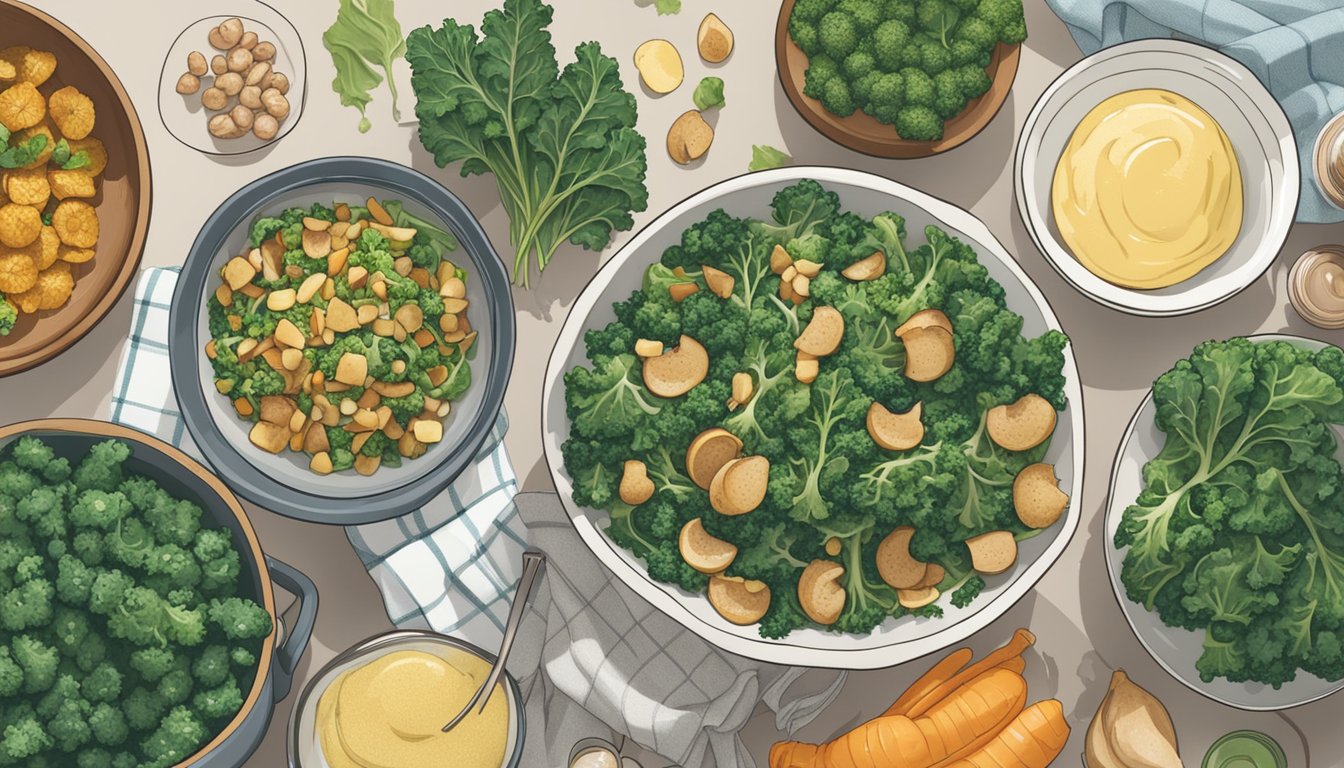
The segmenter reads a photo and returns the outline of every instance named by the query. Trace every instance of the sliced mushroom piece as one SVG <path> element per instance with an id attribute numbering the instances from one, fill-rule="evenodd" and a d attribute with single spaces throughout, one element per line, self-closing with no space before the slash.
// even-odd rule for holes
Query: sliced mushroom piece
<path id="1" fill-rule="evenodd" d="M 839 617 L 844 607 L 846 595 L 844 587 L 838 582 L 845 573 L 844 567 L 834 561 L 824 560 L 813 560 L 804 569 L 799 579 L 798 588 L 799 602 L 805 614 L 814 622 L 824 625 L 833 624 Z"/>
<path id="2" fill-rule="evenodd" d="M 319 423 L 313 422 L 308 428 L 304 438 L 303 447 L 303 451 L 313 454 L 329 451 L 330 447 L 328 436 L 326 432 L 326 428 Z"/>
<path id="3" fill-rule="evenodd" d="M 946 576 L 946 571 L 942 566 L 936 563 L 928 563 L 927 570 L 925 576 L 921 581 L 917 588 L 932 587 L 936 587 L 943 581 Z"/>
<path id="4" fill-rule="evenodd" d="M 1013 498 L 1015 510 L 1020 521 L 1029 527 L 1035 529 L 1047 528 L 1057 522 L 1069 504 L 1069 496 L 1059 488 L 1053 465 L 1045 463 L 1035 463 L 1018 472 L 1013 484 Z"/>
<path id="5" fill-rule="evenodd" d="M 769 587 L 760 581 L 715 575 L 710 578 L 708 589 L 708 597 L 711 604 L 724 619 L 736 625 L 749 625 L 757 622 L 767 613 L 772 596 Z"/>
<path id="6" fill-rule="evenodd" d="M 809 384 L 815 381 L 819 373 L 819 362 L 815 356 L 799 351 L 796 356 L 795 369 L 795 376 L 798 381 L 805 384 Z"/>
<path id="7" fill-rule="evenodd" d="M 887 262 L 885 253 L 879 250 L 867 257 L 853 263 L 841 271 L 842 276 L 857 282 L 870 281 L 882 276 L 886 272 Z"/>
<path id="8" fill-rule="evenodd" d="M 735 284 L 735 277 L 713 267 L 705 265 L 702 269 L 702 274 L 710 291 L 721 298 L 728 299 L 732 294 Z"/>
<path id="9" fill-rule="evenodd" d="M 632 506 L 637 506 L 647 501 L 654 495 L 655 489 L 654 484 L 647 474 L 647 468 L 643 461 L 636 460 L 626 460 L 623 466 L 623 472 L 619 485 L 618 493 L 620 498 L 623 502 Z"/>
<path id="10" fill-rule="evenodd" d="M 935 587 L 930 586 L 914 589 L 901 589 L 897 591 L 899 604 L 908 610 L 915 610 L 931 604 L 939 598 L 941 592 Z"/>
<path id="11" fill-rule="evenodd" d="M 733 434 L 722 428 L 711 428 L 702 432 L 692 440 L 686 454 L 686 467 L 689 478 L 703 489 L 708 490 L 715 476 L 724 465 L 740 456 L 743 445 L 742 441 Z"/>
<path id="12" fill-rule="evenodd" d="M 986 417 L 986 427 L 991 440 L 1000 447 L 1012 451 L 1027 451 L 1045 442 L 1052 434 L 1057 422 L 1057 416 L 1054 406 L 1038 394 L 1028 393 L 1011 404 L 997 406 L 989 410 Z"/>
<path id="13" fill-rule="evenodd" d="M 791 256 L 783 246 L 779 245 L 775 245 L 770 256 L 770 267 L 772 272 L 777 275 L 782 275 L 788 267 L 793 264 L 793 260 Z"/>
<path id="14" fill-rule="evenodd" d="M 844 318 L 837 309 L 827 306 L 819 306 L 814 309 L 809 323 L 793 344 L 796 349 L 811 355 L 822 357 L 832 354 L 838 347 L 842 341 L 845 328 Z"/>
<path id="15" fill-rule="evenodd" d="M 666 398 L 673 398 L 684 394 L 703 381 L 709 370 L 709 357 L 704 347 L 696 340 L 684 334 L 679 339 L 678 346 L 666 351 L 661 356 L 643 359 L 642 375 L 645 386 L 655 395 Z"/>
<path id="16" fill-rule="evenodd" d="M 898 589 L 909 589 L 921 584 L 927 573 L 927 564 L 916 559 L 909 553 L 909 543 L 915 532 L 913 527 L 903 526 L 895 529 L 880 542 L 876 552 L 876 562 L 879 575 L 889 586 Z"/>
<path id="17" fill-rule="evenodd" d="M 1017 541 L 1010 531 L 993 531 L 967 539 L 965 543 L 970 552 L 973 568 L 981 574 L 990 575 L 1002 573 L 1013 566 L 1017 558 Z"/>
<path id="18" fill-rule="evenodd" d="M 916 329 L 934 327 L 941 328 L 951 335 L 955 332 L 946 314 L 937 309 L 926 309 L 915 313 L 897 328 L 894 334 L 902 339 L 908 332 Z"/>
<path id="19" fill-rule="evenodd" d="M 259 448 L 273 454 L 277 454 L 288 445 L 291 435 L 287 425 L 281 425 L 263 421 L 259 421 L 254 424 L 249 433 L 249 440 Z"/>
<path id="20" fill-rule="evenodd" d="M 734 560 L 739 548 L 736 545 L 713 536 L 704 529 L 702 519 L 697 517 L 687 522 L 680 530 L 678 541 L 680 553 L 686 563 L 699 572 L 712 575 L 723 572 Z"/>
<path id="21" fill-rule="evenodd" d="M 955 349 L 952 335 L 942 327 L 931 327 L 910 329 L 901 337 L 905 350 L 905 376 L 912 381 L 921 382 L 929 382 L 938 379 L 950 370 L 955 360 Z"/>
<path id="22" fill-rule="evenodd" d="M 904 451 L 917 447 L 922 442 L 925 432 L 922 422 L 922 403 L 918 402 L 908 411 L 901 413 L 893 413 L 875 400 L 868 409 L 866 421 L 867 431 L 875 443 L 886 450 Z"/>
<path id="23" fill-rule="evenodd" d="M 297 409 L 295 402 L 290 398 L 277 395 L 267 395 L 260 398 L 260 420 L 272 424 L 288 426 L 293 415 Z"/>
<path id="24" fill-rule="evenodd" d="M 325 315 L 325 328 L 337 333 L 343 333 L 360 327 L 357 310 L 349 304 L 339 298 L 333 298 L 329 303 Z"/>
<path id="25" fill-rule="evenodd" d="M 317 259 L 325 259 L 331 252 L 331 236 L 329 231 L 320 231 L 303 229 L 301 243 L 303 252 L 310 258 Z"/>
<path id="26" fill-rule="evenodd" d="M 718 470 L 710 484 L 709 494 L 712 507 L 721 514 L 728 515 L 746 514 L 756 509 L 764 499 L 768 485 L 770 465 L 769 460 L 763 456 L 751 456 L 730 461 Z"/>
<path id="27" fill-rule="evenodd" d="M 241 257 L 234 257 L 224 266 L 222 276 L 232 290 L 236 291 L 248 284 L 255 276 L 258 270 L 253 267 L 249 260 Z"/>

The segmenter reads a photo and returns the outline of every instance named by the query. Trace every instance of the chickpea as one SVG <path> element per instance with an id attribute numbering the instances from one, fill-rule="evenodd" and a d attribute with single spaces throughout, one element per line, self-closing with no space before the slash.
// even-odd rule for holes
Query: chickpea
<path id="1" fill-rule="evenodd" d="M 239 73 L 245 72 L 252 67 L 253 58 L 250 50 L 240 47 L 235 47 L 228 52 L 227 59 L 227 66 L 229 71 Z"/>
<path id="2" fill-rule="evenodd" d="M 254 112 L 241 104 L 238 104 L 228 113 L 235 125 L 241 130 L 245 131 L 251 128 L 254 122 Z"/>
<path id="3" fill-rule="evenodd" d="M 177 82 L 175 89 L 177 93 L 185 95 L 196 93 L 200 88 L 200 79 L 195 75 L 190 72 L 187 72 L 182 74 Z"/>
<path id="4" fill-rule="evenodd" d="M 250 31 L 244 32 L 238 43 L 239 47 L 246 49 L 250 51 L 258 44 L 259 39 L 257 33 Z"/>
<path id="5" fill-rule="evenodd" d="M 201 97 L 202 105 L 211 110 L 218 110 L 222 109 L 227 105 L 228 99 L 228 95 L 218 87 L 210 87 L 203 92 Z"/>
<path id="6" fill-rule="evenodd" d="M 264 90 L 261 96 L 262 102 L 267 112 L 278 120 L 283 119 L 288 115 L 290 107 L 288 99 L 276 89 L 271 88 Z"/>
<path id="7" fill-rule="evenodd" d="M 191 51 L 187 58 L 187 71 L 191 74 L 199 77 L 205 75 L 208 70 L 206 59 L 202 53 L 198 51 Z"/>
<path id="8" fill-rule="evenodd" d="M 276 51 L 274 44 L 268 41 L 260 42 L 251 50 L 255 61 L 269 61 L 274 58 Z"/>
<path id="9" fill-rule="evenodd" d="M 240 19 L 236 17 L 231 18 L 220 24 L 218 28 L 221 38 L 226 44 L 225 49 L 229 48 L 239 43 L 243 35 L 244 31 L 243 25 Z"/>
<path id="10" fill-rule="evenodd" d="M 229 114 L 219 114 L 212 117 L 208 123 L 208 129 L 210 134 L 218 138 L 235 138 L 242 135 L 243 131 L 237 126 Z"/>
<path id="11" fill-rule="evenodd" d="M 243 76 L 235 72 L 228 72 L 215 78 L 214 87 L 221 90 L 229 97 L 238 95 L 244 85 Z"/>
<path id="12" fill-rule="evenodd" d="M 282 94 L 287 94 L 290 86 L 289 80 L 285 74 L 273 70 L 267 87 L 272 88 L 278 91 Z"/>
<path id="13" fill-rule="evenodd" d="M 243 87 L 239 94 L 239 103 L 252 110 L 262 109 L 263 105 L 261 101 L 261 87 L 254 85 Z"/>
<path id="14" fill-rule="evenodd" d="M 262 113 L 256 116 L 252 129 L 253 134 L 258 138 L 264 140 L 270 140 L 276 136 L 279 128 L 279 124 L 276 118 L 267 113 Z"/>
<path id="15" fill-rule="evenodd" d="M 271 67 L 269 63 L 265 62 L 259 62 L 252 65 L 245 77 L 245 84 L 249 86 L 258 86 L 269 79 L 271 72 Z"/>
<path id="16" fill-rule="evenodd" d="M 219 26 L 210 30 L 207 37 L 209 44 L 213 47 L 220 50 L 226 50 L 230 47 L 225 41 Z"/>
<path id="17" fill-rule="evenodd" d="M 220 55 L 215 55 L 211 60 L 211 71 L 216 75 L 221 75 L 227 72 L 227 62 L 224 56 Z"/>

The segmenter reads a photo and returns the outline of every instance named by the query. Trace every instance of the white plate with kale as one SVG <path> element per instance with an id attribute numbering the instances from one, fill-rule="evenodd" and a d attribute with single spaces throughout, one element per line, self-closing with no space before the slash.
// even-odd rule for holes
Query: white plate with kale
<path id="1" fill-rule="evenodd" d="M 1135 415 L 1117 453 L 1106 510 L 1107 566 L 1116 597 L 1132 629 L 1153 658 L 1185 686 L 1221 703 L 1246 710 L 1279 710 L 1311 702 L 1344 688 L 1344 650 L 1340 638 L 1344 612 L 1344 512 L 1338 444 L 1344 417 L 1344 351 L 1320 341 L 1290 336 L 1268 335 L 1204 343 L 1157 380 Z"/>
<path id="2" fill-rule="evenodd" d="M 1072 353 L 1046 300 L 982 223 L 961 209 L 879 176 L 839 168 L 793 167 L 733 178 L 690 197 L 654 221 L 608 262 L 575 302 L 551 357 L 543 393 L 544 450 L 561 498 L 581 539 L 616 576 L 668 616 L 722 649 L 766 662 L 840 668 L 876 668 L 901 663 L 957 643 L 996 619 L 1028 592 L 1058 558 L 1077 529 L 1078 513 L 1067 501 L 1081 493 L 1084 440 L 1081 392 Z"/>

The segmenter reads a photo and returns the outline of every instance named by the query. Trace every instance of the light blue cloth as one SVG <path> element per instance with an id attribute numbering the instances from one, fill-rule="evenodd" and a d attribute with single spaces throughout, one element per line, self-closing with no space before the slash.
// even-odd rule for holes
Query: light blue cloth
<path id="1" fill-rule="evenodd" d="M 1302 180 L 1297 221 L 1323 223 L 1344 221 L 1344 212 L 1327 201 L 1316 186 L 1312 157 L 1315 139 L 1326 122 L 1344 107 L 1344 0 L 1047 0 L 1048 4 L 1064 22 L 1085 55 L 1114 44 L 1142 38 L 1175 38 L 1204 43 L 1241 62 L 1264 83 L 1282 106 L 1293 128 L 1299 152 Z"/>

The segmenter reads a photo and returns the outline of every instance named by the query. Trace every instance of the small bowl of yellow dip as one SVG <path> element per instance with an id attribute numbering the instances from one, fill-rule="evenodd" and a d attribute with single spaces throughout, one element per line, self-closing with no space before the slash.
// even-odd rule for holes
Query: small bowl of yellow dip
<path id="1" fill-rule="evenodd" d="M 1171 40 L 1143 40 L 1103 49 L 1067 70 L 1042 95 L 1027 118 L 1016 154 L 1017 203 L 1027 230 L 1050 264 L 1077 289 L 1106 306 L 1137 315 L 1168 316 L 1195 312 L 1228 299 L 1262 277 L 1284 243 L 1296 211 L 1300 182 L 1299 160 L 1291 128 L 1280 106 L 1250 71 L 1232 59 L 1201 45 Z"/>
<path id="2" fill-rule="evenodd" d="M 441 730 L 469 700 L 488 675 L 494 656 L 463 640 L 426 631 L 402 630 L 373 637 L 336 657 L 309 681 L 295 705 L 290 724 L 290 765 L 297 768 L 511 768 L 520 764 L 524 731 L 523 701 L 516 682 L 506 672 L 482 712 L 469 715 L 448 733 Z"/>

